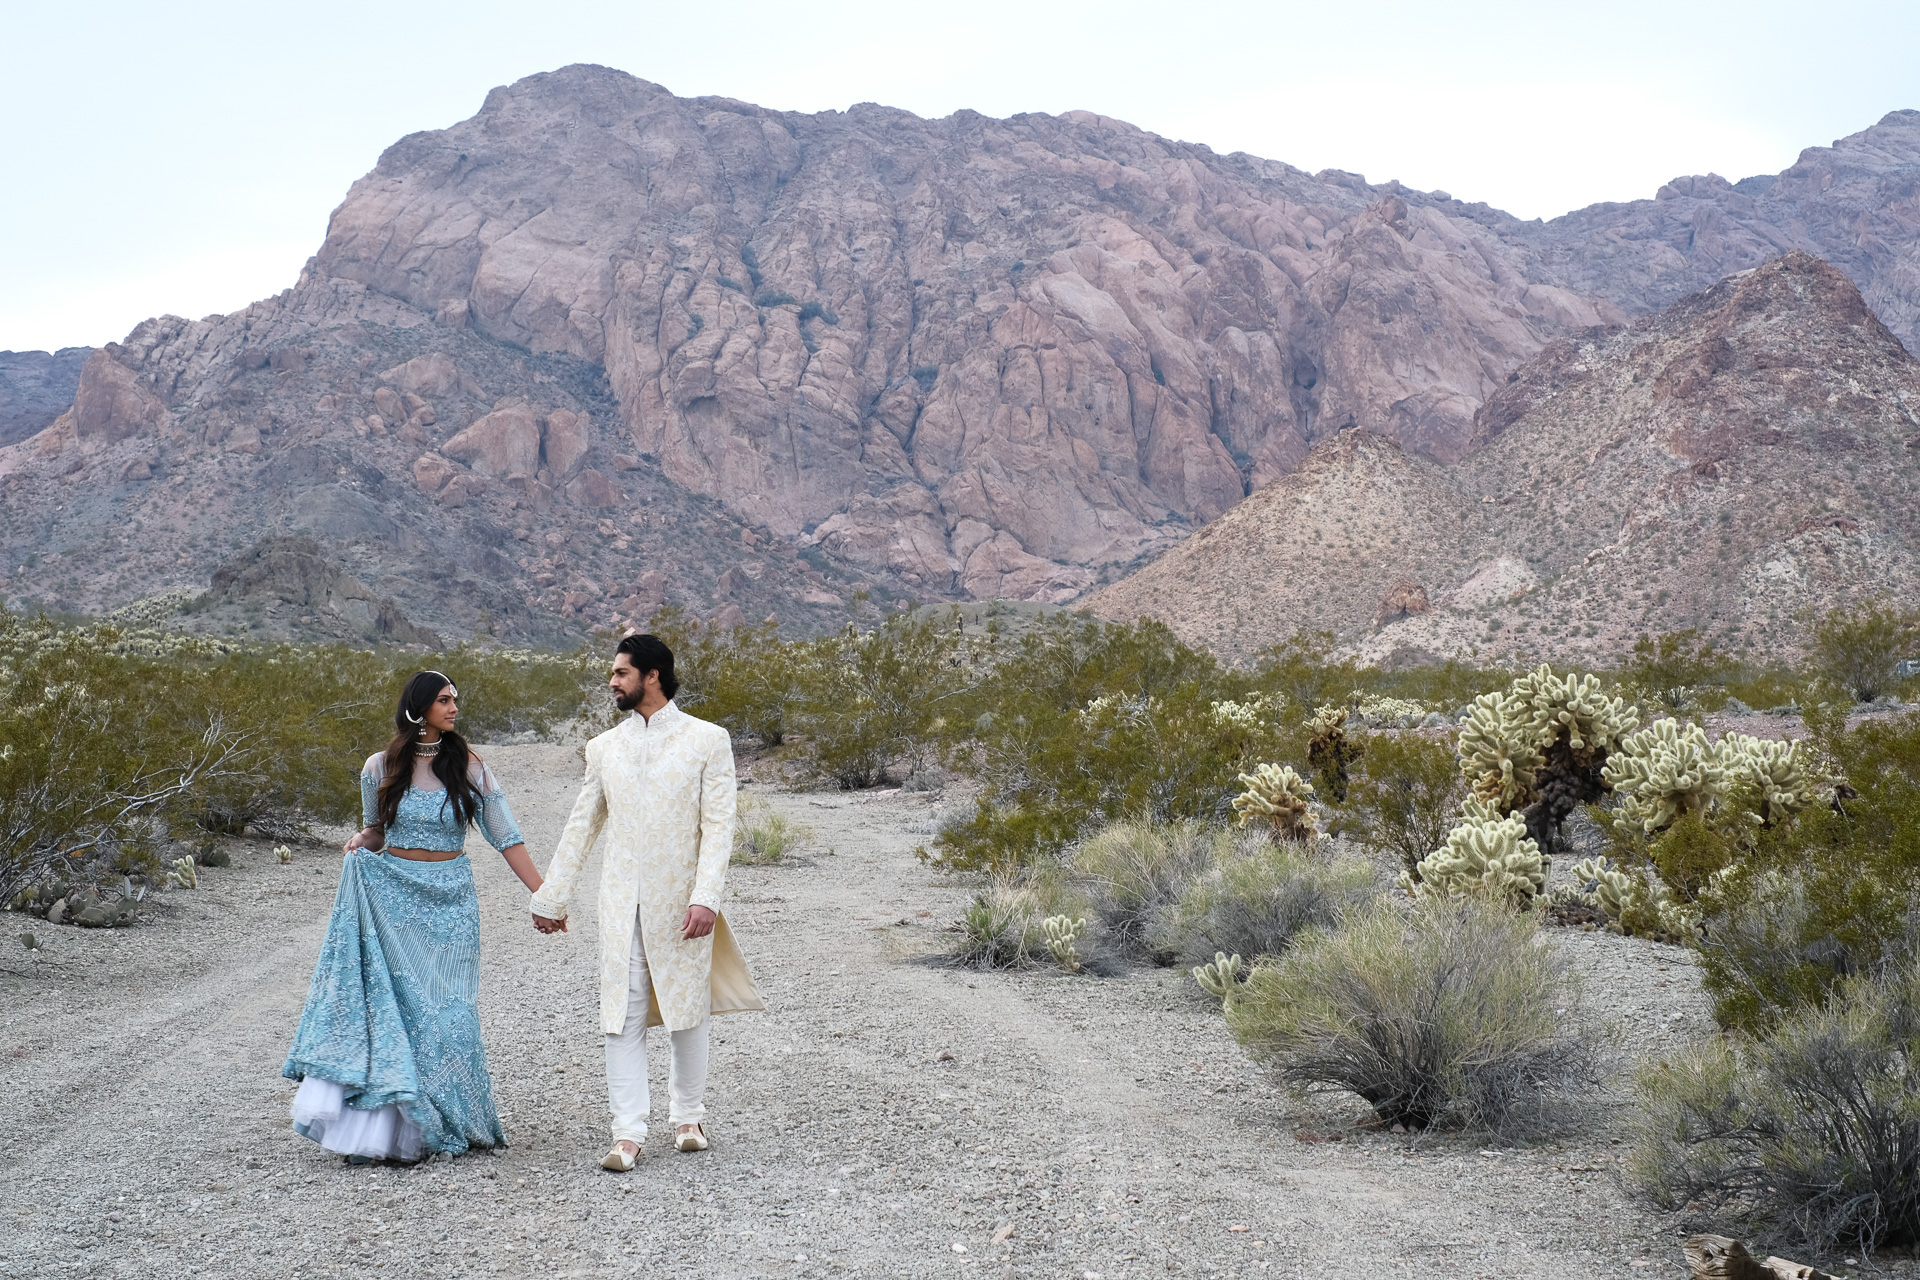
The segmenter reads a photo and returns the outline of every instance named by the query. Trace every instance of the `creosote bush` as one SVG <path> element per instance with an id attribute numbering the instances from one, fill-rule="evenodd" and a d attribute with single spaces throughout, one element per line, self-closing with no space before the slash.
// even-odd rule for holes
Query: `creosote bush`
<path id="1" fill-rule="evenodd" d="M 1821 1249 L 1841 1246 L 1871 1249 L 1920 1242 L 1920 972 L 1910 963 L 1883 976 L 1856 975 L 1843 980 L 1825 1003 L 1795 1009 L 1758 1037 L 1716 1040 L 1642 1070 L 1630 1175 L 1640 1191 L 1661 1208 L 1711 1207 L 1755 1229 L 1769 1229 Z"/>
<path id="2" fill-rule="evenodd" d="M 1454 752 L 1446 744 L 1412 733 L 1378 733 L 1366 738 L 1363 754 L 1364 774 L 1352 784 L 1348 806 L 1353 818 L 1349 831 L 1362 846 L 1395 860 L 1408 872 L 1445 841 L 1457 818 L 1468 790 Z"/>
<path id="3" fill-rule="evenodd" d="M 1340 928 L 1308 933 L 1277 958 L 1258 964 L 1226 1010 L 1229 1026 L 1249 1051 L 1298 1091 L 1357 1094 L 1383 1123 L 1512 1133 L 1560 1127 L 1578 1118 L 1578 1100 L 1593 1083 L 1605 1040 L 1583 1019 L 1577 987 L 1562 953 L 1536 941 L 1536 920 L 1473 898 L 1424 901 L 1409 916 L 1384 901 L 1360 909 Z"/>

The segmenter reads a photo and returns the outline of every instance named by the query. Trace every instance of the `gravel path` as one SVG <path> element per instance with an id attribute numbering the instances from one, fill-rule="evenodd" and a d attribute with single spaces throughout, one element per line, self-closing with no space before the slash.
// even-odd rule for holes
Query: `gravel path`
<path id="1" fill-rule="evenodd" d="M 526 924 L 524 891 L 482 843 L 477 857 L 485 941 L 481 1010 L 509 1151 L 407 1168 L 349 1167 L 290 1133 L 280 1065 L 296 1023 L 337 879 L 337 853 L 306 846 L 284 867 L 260 844 L 240 844 L 233 869 L 204 871 L 201 891 L 171 893 L 130 931 L 35 927 L 46 948 L 29 953 L 7 937 L 0 979 L 0 1276 L 624 1275 L 698 1264 L 715 1276 L 1131 1276 L 1574 1277 L 1684 1275 L 1673 1229 L 1628 1203 L 1613 1180 L 1621 1147 L 1607 1138 L 1518 1149 L 1356 1130 L 1353 1107 L 1285 1099 L 1251 1070 L 1208 1000 L 1170 971 L 1108 979 L 967 973 L 923 964 L 968 896 L 917 861 L 930 800 L 804 796 L 749 784 L 746 790 L 815 828 L 816 849 L 796 864 L 733 870 L 728 911 L 772 1010 L 717 1020 L 709 1097 L 713 1151 L 677 1157 L 655 1140 L 636 1173 L 619 1178 L 595 1167 L 607 1138 L 595 1006 L 590 892 L 565 938 L 542 939 Z M 1654 1053 L 1709 1025 L 1684 952 L 1601 934 L 1555 931 L 1577 953 L 1598 1003 L 1625 1019 L 1635 1051 Z M 491 749 L 539 861 L 551 851 L 579 776 L 572 747 Z"/>

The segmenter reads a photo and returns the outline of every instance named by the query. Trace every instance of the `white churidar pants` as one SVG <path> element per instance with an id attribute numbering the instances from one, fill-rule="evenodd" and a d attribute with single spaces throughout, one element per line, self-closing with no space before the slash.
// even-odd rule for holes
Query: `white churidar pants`
<path id="1" fill-rule="evenodd" d="M 643 1143 L 647 1135 L 650 1104 L 645 1036 L 651 986 L 641 932 L 636 920 L 630 952 L 627 1006 L 622 1032 L 605 1036 L 606 1067 L 613 1139 Z M 692 1028 L 671 1032 L 669 1073 L 670 1121 L 673 1127 L 704 1121 L 703 1093 L 708 1067 L 710 1017 Z"/>

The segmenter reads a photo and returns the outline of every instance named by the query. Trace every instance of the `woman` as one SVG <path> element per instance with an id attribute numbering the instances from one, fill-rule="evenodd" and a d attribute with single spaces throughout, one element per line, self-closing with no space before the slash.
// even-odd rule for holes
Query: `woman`
<path id="1" fill-rule="evenodd" d="M 463 851 L 467 829 L 475 824 L 531 892 L 542 884 L 494 774 L 455 731 L 458 691 L 440 671 L 423 671 L 408 680 L 395 715 L 396 735 L 361 771 L 364 830 L 347 842 L 340 886 L 284 1077 L 302 1082 L 293 1104 L 294 1130 L 353 1160 L 417 1160 L 426 1155 L 505 1145 L 493 1103 L 477 1015 L 479 929 L 472 868 Z"/>

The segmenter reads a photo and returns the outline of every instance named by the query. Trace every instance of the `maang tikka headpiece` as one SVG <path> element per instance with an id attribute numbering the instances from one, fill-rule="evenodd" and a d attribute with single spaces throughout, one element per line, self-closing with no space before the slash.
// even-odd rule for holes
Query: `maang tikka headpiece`
<path id="1" fill-rule="evenodd" d="M 430 670 L 422 673 L 436 675 L 446 682 L 446 686 L 455 698 L 459 697 L 456 685 L 443 673 L 436 670 Z M 403 704 L 401 710 L 403 717 L 413 725 L 420 728 L 424 723 L 424 718 L 415 715 L 406 709 Z"/>

